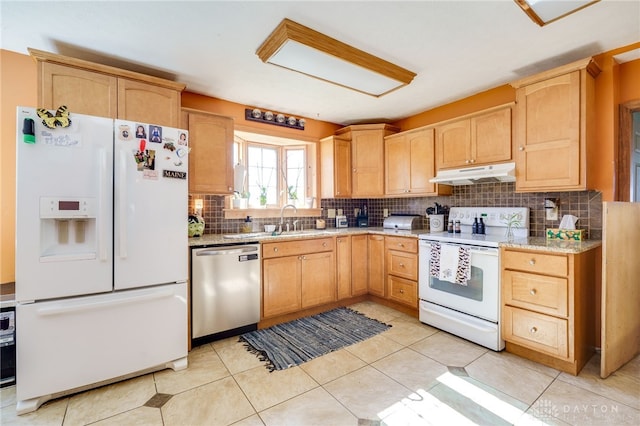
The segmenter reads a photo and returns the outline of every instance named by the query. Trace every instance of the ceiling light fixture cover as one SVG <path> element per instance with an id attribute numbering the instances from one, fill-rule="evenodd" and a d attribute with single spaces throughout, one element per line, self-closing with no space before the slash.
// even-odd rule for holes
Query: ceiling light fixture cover
<path id="1" fill-rule="evenodd" d="M 339 41 L 288 19 L 284 19 L 255 52 L 263 62 L 275 65 L 373 96 L 378 97 L 409 84 L 417 74 Z"/>
<path id="2" fill-rule="evenodd" d="M 514 0 L 534 22 L 541 26 L 548 24 L 573 13 L 600 1 L 601 0 Z"/>

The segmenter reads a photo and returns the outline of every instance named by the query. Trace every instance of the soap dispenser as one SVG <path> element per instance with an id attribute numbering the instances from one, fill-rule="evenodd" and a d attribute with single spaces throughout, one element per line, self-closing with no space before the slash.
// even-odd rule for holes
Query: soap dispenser
<path id="1" fill-rule="evenodd" d="M 251 233 L 253 229 L 252 219 L 251 216 L 247 216 L 242 226 L 241 231 L 243 233 Z"/>

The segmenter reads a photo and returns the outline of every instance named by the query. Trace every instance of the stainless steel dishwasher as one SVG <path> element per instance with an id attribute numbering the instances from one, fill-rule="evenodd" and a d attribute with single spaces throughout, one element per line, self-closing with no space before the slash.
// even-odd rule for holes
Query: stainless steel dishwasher
<path id="1" fill-rule="evenodd" d="M 260 317 L 260 279 L 261 274 L 260 257 L 260 244 L 244 244 L 193 248 L 191 255 L 191 294 L 192 340 L 194 344 L 255 330 Z"/>

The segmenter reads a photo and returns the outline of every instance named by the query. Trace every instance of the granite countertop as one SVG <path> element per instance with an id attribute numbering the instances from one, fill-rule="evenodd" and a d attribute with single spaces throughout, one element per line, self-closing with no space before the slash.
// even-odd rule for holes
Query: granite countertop
<path id="1" fill-rule="evenodd" d="M 259 232 L 244 234 L 207 234 L 201 237 L 189 238 L 189 247 L 202 247 L 206 246 L 278 241 L 312 238 L 365 234 L 392 235 L 417 238 L 419 234 L 429 232 L 426 230 L 398 231 L 386 229 L 380 227 L 360 228 L 353 227 L 349 228 L 330 228 L 323 230 L 312 230 L 285 232 L 280 235 L 273 236 L 269 233 Z M 563 240 L 549 240 L 543 237 L 529 237 L 527 238 L 517 239 L 512 242 L 500 243 L 500 247 L 563 253 L 581 253 L 602 245 L 600 240 L 569 241 Z M 230 235 L 234 238 L 225 238 L 224 235 Z"/>
<path id="2" fill-rule="evenodd" d="M 588 251 L 602 245 L 602 240 L 596 240 L 571 241 L 567 240 L 550 240 L 543 237 L 527 237 L 529 238 L 517 239 L 512 242 L 502 243 L 499 245 L 502 247 L 520 249 L 533 250 L 572 254 L 576 254 Z"/>
<path id="3" fill-rule="evenodd" d="M 310 238 L 316 238 L 337 236 L 367 234 L 391 235 L 417 238 L 419 234 L 427 232 L 426 230 L 398 231 L 386 229 L 379 227 L 372 227 L 362 228 L 352 227 L 350 228 L 330 228 L 323 230 L 311 230 L 283 232 L 281 235 L 273 236 L 269 233 L 262 232 L 258 232 L 246 234 L 206 234 L 201 237 L 197 237 L 189 238 L 189 247 L 196 247 L 235 244 L 239 243 L 281 241 L 288 240 Z M 225 238 L 224 235 L 231 235 L 235 238 Z"/>

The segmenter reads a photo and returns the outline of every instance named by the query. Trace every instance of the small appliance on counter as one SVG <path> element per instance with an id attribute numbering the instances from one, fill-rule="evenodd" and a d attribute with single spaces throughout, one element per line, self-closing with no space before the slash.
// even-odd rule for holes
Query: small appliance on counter
<path id="1" fill-rule="evenodd" d="M 418 215 L 398 214 L 393 214 L 384 219 L 383 226 L 384 230 L 409 231 L 418 229 L 422 229 L 422 216 Z"/>
<path id="2" fill-rule="evenodd" d="M 348 221 L 346 215 L 336 215 L 335 219 L 336 221 L 336 228 L 347 228 L 348 226 Z"/>
<path id="3" fill-rule="evenodd" d="M 356 218 L 356 221 L 357 227 L 368 227 L 368 210 L 367 205 L 364 205 L 363 207 L 358 214 Z"/>

